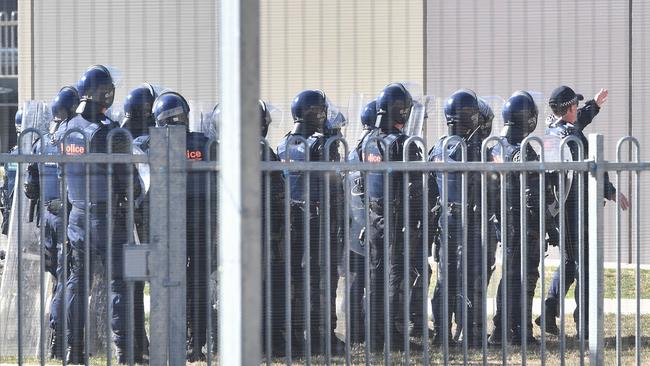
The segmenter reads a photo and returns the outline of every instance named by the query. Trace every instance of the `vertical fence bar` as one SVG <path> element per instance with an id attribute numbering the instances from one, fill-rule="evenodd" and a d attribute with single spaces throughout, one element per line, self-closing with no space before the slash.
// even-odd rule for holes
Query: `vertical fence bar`
<path id="1" fill-rule="evenodd" d="M 284 274 L 285 278 L 285 319 L 286 335 L 287 339 L 285 347 L 286 357 L 286 365 L 292 365 L 292 342 L 294 341 L 292 325 L 292 306 L 291 282 L 292 278 L 291 271 L 292 262 L 291 229 L 291 212 L 290 197 L 291 199 L 290 185 L 287 178 L 284 185 L 284 213 L 285 217 L 284 226 L 285 268 Z M 285 176 L 289 178 L 288 170 L 285 170 Z M 290 141 L 288 141 L 287 146 L 290 146 Z M 291 160 L 287 158 L 286 161 L 288 162 Z"/>
<path id="2" fill-rule="evenodd" d="M 560 357 L 560 364 L 564 366 L 566 349 L 565 338 L 565 286 L 565 275 L 566 245 L 566 211 L 565 194 L 566 190 L 565 185 L 565 178 L 568 173 L 565 169 L 557 172 L 558 176 L 559 190 L 558 194 L 559 200 L 559 236 L 560 244 L 559 249 L 560 255 L 559 272 L 560 278 L 559 303 L 559 310 L 560 324 L 559 335 Z"/>
<path id="3" fill-rule="evenodd" d="M 320 274 L 325 276 L 325 297 L 324 312 L 321 307 L 321 313 L 324 317 L 324 328 L 321 333 L 325 338 L 325 362 L 327 366 L 331 365 L 331 337 L 330 333 L 331 327 L 331 286 L 332 286 L 330 273 L 331 269 L 331 256 L 330 252 L 332 244 L 330 235 L 331 231 L 331 206 L 330 171 L 323 173 L 325 175 L 324 184 L 324 215 L 325 229 L 320 231 L 325 233 L 324 248 L 324 258 L 321 258 L 321 264 L 324 260 L 324 272 L 321 267 Z M 325 159 L 329 162 L 329 143 L 325 149 Z"/>
<path id="4" fill-rule="evenodd" d="M 641 295 L 642 297 L 641 288 L 641 245 L 640 241 L 641 237 L 640 232 L 640 212 L 641 214 L 640 206 L 641 202 L 640 195 L 640 178 L 641 170 L 636 170 L 635 175 L 636 179 L 634 197 L 635 195 L 635 209 L 634 209 L 636 221 L 635 233 L 636 247 L 636 266 L 635 270 L 636 284 L 636 305 L 635 348 L 636 348 L 635 355 L 636 365 L 641 365 L 642 344 L 641 335 L 642 337 L 641 319 Z M 636 145 L 636 162 L 640 163 L 640 147 L 637 140 Z"/>
<path id="5" fill-rule="evenodd" d="M 489 239 L 488 234 L 488 192 L 487 188 L 488 180 L 488 172 L 481 172 L 481 236 L 482 240 L 481 251 L 481 256 L 482 298 L 482 312 L 481 316 L 482 322 L 482 359 L 483 365 L 487 365 L 488 361 L 488 341 L 487 326 L 488 322 L 487 313 L 487 289 L 488 285 L 487 276 L 488 273 L 487 262 Z M 483 163 L 487 162 L 486 142 L 482 145 L 481 158 Z"/>
<path id="6" fill-rule="evenodd" d="M 272 357 L 271 328 L 272 324 L 271 319 L 273 313 L 271 297 L 272 274 L 271 265 L 271 196 L 271 172 L 266 171 L 263 173 L 264 195 L 264 216 L 263 220 L 264 226 L 264 254 L 265 260 L 263 265 L 265 266 L 265 286 L 264 290 L 265 304 L 264 308 L 265 316 L 265 332 L 264 337 L 265 342 L 266 360 L 267 365 L 271 365 L 272 361 Z M 264 162 L 270 161 L 270 148 L 264 140 L 263 144 L 264 148 L 263 157 Z M 287 342 L 291 341 L 289 335 Z"/>
<path id="7" fill-rule="evenodd" d="M 229 56 L 220 58 L 219 76 L 223 120 L 232 121 L 231 127 L 221 129 L 220 157 L 229 157 L 221 160 L 220 211 L 220 238 L 219 255 L 221 272 L 220 287 L 220 300 L 220 365 L 250 365 L 259 364 L 261 319 L 260 282 L 261 277 L 260 270 L 261 256 L 260 233 L 261 180 L 259 152 L 251 153 L 250 149 L 259 149 L 259 127 L 241 121 L 252 121 L 259 117 L 258 105 L 259 91 L 259 1 L 221 0 L 219 10 L 220 54 Z"/>
<path id="8" fill-rule="evenodd" d="M 616 341 L 615 345 L 616 349 L 615 351 L 616 355 L 616 365 L 621 365 L 621 262 L 622 256 L 621 249 L 621 203 L 617 199 L 616 208 L 616 327 L 615 325 L 616 333 Z M 621 172 L 617 170 L 616 173 L 616 187 L 621 187 Z"/>
<path id="9" fill-rule="evenodd" d="M 344 256 L 345 286 L 345 340 L 345 350 L 346 364 L 347 366 L 351 365 L 351 305 L 349 300 L 351 295 L 350 272 L 350 221 L 348 217 L 350 210 L 350 199 L 351 189 L 349 179 L 349 171 L 345 169 L 343 178 L 344 186 L 344 246 L 343 250 Z M 359 281 L 360 273 L 355 273 L 355 281 Z M 346 150 L 345 158 L 347 163 L 348 155 Z"/>
<path id="10" fill-rule="evenodd" d="M 468 209 L 468 173 L 463 170 L 461 177 L 461 204 L 462 250 L 461 265 L 462 287 L 462 312 L 463 334 L 463 364 L 468 365 L 469 338 L 473 331 L 472 329 L 473 325 L 470 325 L 468 321 L 468 305 L 469 301 L 468 292 L 468 284 L 469 282 L 467 278 L 468 262 Z M 467 154 L 462 158 L 462 163 L 467 162 Z"/>
<path id="11" fill-rule="evenodd" d="M 580 365 L 584 366 L 585 320 L 584 312 L 585 296 L 585 283 L 587 278 L 585 268 L 585 258 L 584 227 L 585 223 L 584 196 L 584 173 L 579 171 L 578 178 L 578 249 L 578 277 L 576 285 L 578 289 L 578 320 L 579 350 Z M 583 161 L 583 152 L 579 150 L 579 160 Z"/>
<path id="12" fill-rule="evenodd" d="M 22 245 L 22 225 L 20 222 L 17 226 L 17 296 L 16 308 L 17 314 L 17 322 L 18 364 L 23 365 L 23 350 L 22 341 L 23 335 L 22 326 L 23 322 L 22 289 L 23 284 L 22 277 L 22 254 L 23 250 Z M 18 220 L 22 220 L 23 214 L 23 207 L 22 198 L 15 189 L 17 187 L 22 188 L 22 163 L 18 163 L 16 174 L 16 179 L 14 190 L 14 195 L 13 199 L 17 205 L 17 216 Z M 20 156 L 21 152 L 22 139 L 19 137 L 18 146 L 18 152 Z"/>
<path id="13" fill-rule="evenodd" d="M 308 171 L 304 173 L 303 184 L 304 200 L 303 225 L 303 248 L 304 254 L 303 259 L 304 263 L 303 272 L 304 281 L 303 288 L 303 300 L 305 332 L 304 340 L 305 360 L 307 366 L 311 365 L 311 355 L 312 349 L 311 345 L 312 341 L 311 322 L 311 257 L 312 256 L 311 249 L 311 198 L 310 185 L 311 175 Z M 305 153 L 305 162 L 310 162 L 310 152 L 308 143 L 304 143 Z M 320 301 L 320 299 L 315 300 Z"/>
<path id="14" fill-rule="evenodd" d="M 384 338 L 385 343 L 384 352 L 384 363 L 388 366 L 392 365 L 391 344 L 391 322 L 390 289 L 389 285 L 390 277 L 390 264 L 392 260 L 390 250 L 390 237 L 392 220 L 391 219 L 390 195 L 391 191 L 390 182 L 391 177 L 387 169 L 383 173 L 384 187 L 384 235 L 383 239 L 384 257 L 384 281 L 383 285 L 384 289 Z M 390 161 L 390 157 L 389 150 L 386 148 L 383 161 Z"/>
<path id="15" fill-rule="evenodd" d="M 507 301 L 508 297 L 508 279 L 507 272 L 508 260 L 507 256 L 508 238 L 508 224 L 506 198 L 507 191 L 506 190 L 506 173 L 502 170 L 500 173 L 500 217 L 502 256 L 502 299 L 502 314 L 501 319 L 502 343 L 501 347 L 502 359 L 502 364 L 507 366 L 508 354 L 507 344 L 508 336 L 508 305 Z"/>
<path id="16" fill-rule="evenodd" d="M 410 207 L 409 196 L 409 172 L 403 172 L 402 182 L 403 216 L 404 223 L 403 228 L 404 239 L 403 246 L 403 264 L 404 262 L 403 277 L 404 294 L 403 301 L 403 330 L 404 360 L 404 364 L 409 365 L 410 363 L 409 332 L 409 323 L 410 313 L 409 309 L 410 291 L 409 271 L 410 263 L 410 219 L 409 211 Z M 404 151 L 408 153 L 409 144 L 404 144 Z M 403 161 L 408 161 L 408 158 Z"/>
<path id="17" fill-rule="evenodd" d="M 38 209 L 40 220 L 40 226 L 39 230 L 40 238 L 40 246 L 39 251 L 40 261 L 39 292 L 40 310 L 39 314 L 40 320 L 40 333 L 39 352 L 41 365 L 45 365 L 45 342 L 46 337 L 45 306 L 45 260 L 44 256 L 45 238 L 45 210 L 44 201 L 45 197 L 44 190 L 42 187 L 42 182 L 44 182 L 44 164 L 39 163 L 38 168 L 39 184 L 41 184 L 39 188 L 39 198 Z M 40 140 L 39 155 L 44 155 L 44 142 L 42 137 Z M 58 250 L 59 240 L 54 241 L 57 257 L 58 255 Z M 55 228 L 56 232 L 58 233 L 58 228 Z M 57 344 L 57 348 L 62 345 Z M 55 283 L 55 289 L 58 284 Z M 59 265 L 58 260 L 57 261 L 57 265 Z M 55 273 L 57 273 L 56 268 L 55 269 Z"/>
<path id="18" fill-rule="evenodd" d="M 546 245 L 545 241 L 546 231 L 546 196 L 545 192 L 546 188 L 546 174 L 544 171 L 540 171 L 539 176 L 539 192 L 540 196 L 539 211 L 539 245 L 540 267 L 540 298 L 544 299 L 545 291 L 545 259 Z M 546 362 L 546 334 L 545 336 L 546 309 L 542 299 L 541 309 L 541 320 L 542 328 L 540 334 L 541 341 L 540 344 L 540 355 L 541 365 L 544 366 Z M 543 164 L 545 160 L 545 153 L 543 143 L 540 143 L 540 160 Z"/>
<path id="19" fill-rule="evenodd" d="M 430 243 L 429 242 L 429 193 L 428 178 L 429 172 L 422 173 L 423 200 L 422 204 L 423 208 L 422 233 L 423 255 L 422 266 L 423 270 L 422 277 L 422 295 L 423 301 L 422 308 L 423 338 L 423 366 L 429 366 L 429 336 L 428 313 L 428 295 L 430 275 L 429 270 L 429 262 L 428 264 Z M 426 152 L 426 144 L 423 144 L 425 148 Z M 423 159 L 426 160 L 426 155 Z"/>
<path id="20" fill-rule="evenodd" d="M 603 228 L 604 220 L 603 215 L 604 211 L 602 202 L 604 198 L 604 169 L 598 165 L 604 161 L 604 137 L 600 134 L 589 134 L 590 159 L 596 163 L 589 176 L 589 182 L 588 186 L 589 192 L 589 275 L 590 279 L 589 284 L 589 346 L 590 364 L 600 366 L 604 364 L 604 301 L 603 297 L 604 287 L 604 250 L 602 246 L 604 232 Z"/>
<path id="21" fill-rule="evenodd" d="M 366 230 L 364 237 L 364 281 L 366 290 L 365 303 L 365 317 L 364 322 L 365 344 L 365 360 L 366 366 L 371 366 L 370 351 L 372 346 L 371 341 L 371 331 L 370 327 L 371 317 L 370 315 L 371 311 L 375 311 L 377 310 L 371 307 L 371 301 L 369 293 L 369 289 L 371 288 L 370 261 L 370 256 L 369 231 L 371 223 L 370 218 L 370 208 L 368 196 L 366 195 L 364 202 L 364 210 Z M 369 176 L 368 172 L 362 172 L 364 183 L 364 189 L 368 190 L 369 184 Z M 364 160 L 366 155 L 365 148 L 364 150 Z"/>
<path id="22" fill-rule="evenodd" d="M 520 174 L 520 236 L 519 240 L 520 250 L 520 293 L 519 300 L 521 304 L 520 331 L 521 329 L 521 365 L 526 366 L 527 362 L 527 347 L 528 325 L 527 292 L 528 288 L 527 283 L 528 258 L 527 225 L 527 208 L 528 204 L 526 195 L 527 183 L 527 172 L 522 171 Z M 522 161 L 527 161 L 526 150 L 526 146 L 522 145 L 521 151 Z"/>

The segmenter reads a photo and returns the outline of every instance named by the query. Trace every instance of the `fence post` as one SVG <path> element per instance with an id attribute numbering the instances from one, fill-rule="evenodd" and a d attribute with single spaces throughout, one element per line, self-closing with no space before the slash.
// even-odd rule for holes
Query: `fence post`
<path id="1" fill-rule="evenodd" d="M 149 192 L 150 204 L 150 279 L 151 294 L 150 301 L 150 316 L 151 322 L 150 333 L 150 365 L 184 365 L 186 356 L 186 268 L 186 208 L 184 204 L 186 197 L 186 147 L 185 128 L 180 126 L 171 126 L 163 129 L 157 128 L 150 128 L 151 147 L 149 156 L 150 168 L 150 188 Z"/>
<path id="2" fill-rule="evenodd" d="M 589 175 L 588 191 L 589 225 L 589 301 L 589 354 L 591 365 L 604 365 L 604 301 L 603 297 L 604 291 L 604 250 L 603 246 L 604 202 L 604 170 L 603 166 L 604 158 L 604 138 L 602 134 L 589 134 L 589 157 L 595 164 Z"/>
<path id="3" fill-rule="evenodd" d="M 260 208 L 261 204 L 260 135 L 259 125 L 251 122 L 259 119 L 259 1 L 221 0 L 220 5 L 220 66 L 219 71 L 222 120 L 229 122 L 220 129 L 219 214 L 219 236 L 219 325 L 220 365 L 259 365 L 261 352 L 261 231 Z"/>

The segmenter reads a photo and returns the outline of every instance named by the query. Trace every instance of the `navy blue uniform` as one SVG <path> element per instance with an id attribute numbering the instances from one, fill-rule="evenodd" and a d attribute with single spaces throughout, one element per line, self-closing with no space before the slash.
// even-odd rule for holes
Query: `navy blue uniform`
<path id="1" fill-rule="evenodd" d="M 391 348 L 401 350 L 409 334 L 404 334 L 404 323 L 410 320 L 404 318 L 403 304 L 412 300 L 404 298 L 404 266 L 410 266 L 408 283 L 410 287 L 421 274 L 418 271 L 417 255 L 422 252 L 421 239 L 419 231 L 421 215 L 422 174 L 410 173 L 409 178 L 408 196 L 405 197 L 403 183 L 404 174 L 400 172 L 390 172 L 388 179 L 388 187 L 384 186 L 384 172 L 367 172 L 368 184 L 365 188 L 365 197 L 369 200 L 370 212 L 370 226 L 367 230 L 369 236 L 370 254 L 370 283 L 367 293 L 370 298 L 371 334 L 371 347 L 376 350 L 383 350 L 385 338 L 384 323 L 390 321 Z M 384 161 L 403 161 L 404 144 L 408 136 L 395 129 L 391 129 L 390 132 L 382 132 L 378 135 L 386 144 L 388 151 L 383 151 L 383 146 L 376 142 L 368 142 L 367 152 L 364 161 L 374 163 Z M 390 313 L 388 319 L 384 319 L 384 277 L 388 275 L 389 289 L 388 297 Z M 414 143 L 409 149 L 410 161 L 421 161 L 421 151 Z M 410 229 L 406 232 L 404 216 L 404 203 L 408 200 L 410 204 L 409 220 Z M 409 263 L 405 263 L 405 250 L 404 245 L 406 234 L 410 237 Z M 385 253 L 384 238 L 387 234 L 389 245 L 389 253 Z M 388 208 L 384 204 L 385 195 L 388 195 Z M 387 261 L 388 272 L 386 275 L 384 266 Z"/>
<path id="2" fill-rule="evenodd" d="M 522 245 L 526 245 L 527 253 L 527 277 L 525 298 L 527 306 L 526 323 L 528 334 L 532 336 L 532 304 L 536 284 L 539 278 L 538 266 L 540 261 L 539 250 L 539 173 L 527 173 L 525 197 L 526 208 L 525 212 L 521 212 L 520 192 L 521 188 L 520 172 L 506 174 L 506 195 L 504 199 L 506 203 L 507 227 L 507 233 L 500 232 L 500 209 L 498 203 L 490 205 L 490 210 L 497 219 L 496 226 L 499 241 L 503 242 L 502 237 L 506 234 L 507 244 L 506 250 L 507 258 L 506 272 L 507 286 L 507 304 L 508 332 L 511 332 L 513 342 L 520 342 L 522 311 L 521 249 Z M 502 138 L 506 162 L 521 162 L 521 144 L 510 143 L 507 138 Z M 493 319 L 495 327 L 495 334 L 501 332 L 501 324 L 503 305 L 502 295 L 503 277 L 499 284 L 497 295 L 497 309 Z M 494 198 L 500 196 L 500 175 L 494 175 L 489 181 L 488 196 Z M 490 154 L 491 161 L 501 162 L 501 145 L 497 144 L 491 149 Z M 520 225 L 521 215 L 526 215 L 526 241 L 522 244 Z M 528 146 L 526 160 L 531 161 L 539 159 L 532 147 Z"/>
<path id="3" fill-rule="evenodd" d="M 262 299 L 266 299 L 266 289 L 270 286 L 270 303 L 266 303 L 265 308 L 271 308 L 271 330 L 272 352 L 274 356 L 282 355 L 285 350 L 285 341 L 283 333 L 285 328 L 285 277 L 284 268 L 285 264 L 284 257 L 284 182 L 280 172 L 275 171 L 263 175 L 262 186 L 262 238 L 263 248 L 262 255 L 263 288 Z M 266 161 L 279 161 L 278 157 L 272 149 L 265 144 L 261 142 L 261 160 Z M 266 229 L 269 224 L 270 236 L 268 240 L 270 244 L 270 259 L 266 255 L 266 245 L 267 241 Z M 267 312 L 263 310 L 263 335 L 266 336 L 266 320 Z M 269 196 L 270 210 L 268 215 L 270 222 L 266 221 L 267 216 L 265 200 Z M 266 269 L 267 261 L 270 261 L 271 277 L 266 278 Z M 270 190 L 266 189 L 267 178 Z M 266 346 L 265 340 L 262 345 Z"/>
<path id="4" fill-rule="evenodd" d="M 199 350 L 206 344 L 207 334 L 207 322 L 208 294 L 207 277 L 210 267 L 210 258 L 207 258 L 207 246 L 212 244 L 206 241 L 206 188 L 205 172 L 189 172 L 187 176 L 186 226 L 187 242 L 187 310 L 189 345 L 194 350 Z M 208 161 L 214 154 L 210 155 L 208 143 L 209 139 L 203 133 L 193 132 L 186 132 L 186 154 L 188 160 L 201 161 Z"/>
<path id="5" fill-rule="evenodd" d="M 40 199 L 40 194 L 42 190 L 44 201 L 42 207 L 44 208 L 43 219 L 40 225 L 44 225 L 44 238 L 42 238 L 44 244 L 45 270 L 54 276 L 53 292 L 50 307 L 50 327 L 53 331 L 52 355 L 60 359 L 64 357 L 63 342 L 63 300 L 64 272 L 63 262 L 65 235 L 63 224 L 63 215 L 64 211 L 57 163 L 48 162 L 41 165 L 43 171 L 39 173 L 39 164 L 33 163 L 28 166 L 25 187 L 25 195 L 36 204 Z M 34 154 L 51 155 L 60 155 L 59 146 L 54 134 L 47 134 L 43 135 L 42 148 L 40 139 L 34 143 Z M 39 174 L 42 174 L 43 181 L 41 183 Z M 65 251 L 70 259 L 69 251 Z"/>
<path id="6" fill-rule="evenodd" d="M 361 343 L 365 339 L 363 311 L 364 307 L 365 271 L 365 254 L 366 216 L 365 203 L 364 180 L 361 172 L 351 172 L 348 176 L 350 183 L 351 191 L 350 214 L 350 274 L 354 273 L 353 279 L 350 285 L 350 298 L 346 300 L 350 303 L 350 309 L 351 341 L 355 343 Z M 370 137 L 376 134 L 372 132 L 379 130 L 364 129 L 355 149 L 349 152 L 348 161 L 353 162 L 361 162 L 363 155 L 363 148 Z"/>
<path id="7" fill-rule="evenodd" d="M 84 289 L 85 277 L 85 253 L 88 249 L 91 255 L 97 255 L 106 263 L 107 255 L 111 255 L 112 267 L 111 283 L 113 315 L 111 323 L 113 331 L 113 340 L 118 348 L 123 350 L 127 349 L 127 287 L 123 277 L 123 245 L 127 242 L 126 205 L 128 168 L 126 164 L 113 164 L 112 251 L 108 254 L 108 223 L 107 219 L 108 201 L 108 164 L 90 164 L 89 171 L 90 190 L 89 194 L 90 202 L 85 202 L 86 164 L 70 163 L 65 166 L 68 198 L 72 206 L 67 231 L 71 252 L 70 275 L 67 282 L 66 301 L 68 305 L 68 324 L 66 337 L 72 354 L 79 354 L 83 349 L 85 308 L 84 303 L 88 296 Z M 67 136 L 65 151 L 66 155 L 81 155 L 87 153 L 108 153 L 108 133 L 118 126 L 102 113 L 94 112 L 87 108 L 82 115 L 77 116 L 61 126 L 56 133 L 56 138 L 62 145 L 65 132 L 71 129 L 81 129 L 90 148 L 86 151 L 83 137 L 78 132 Z M 113 153 L 130 153 L 130 141 L 119 133 L 113 140 Z M 89 231 L 90 243 L 85 242 L 86 231 L 85 222 L 87 216 L 90 224 Z"/>
<path id="8" fill-rule="evenodd" d="M 437 226 L 444 235 L 442 214 L 446 214 L 448 222 L 448 240 L 447 263 L 441 260 L 440 246 L 435 250 L 438 261 L 438 277 L 432 301 L 434 328 L 437 333 L 437 339 L 441 340 L 443 325 L 443 292 L 444 266 L 447 266 L 448 276 L 448 328 L 451 332 L 452 317 L 455 312 L 456 324 L 464 330 L 470 344 L 474 344 L 481 339 L 476 333 L 481 331 L 482 293 L 481 209 L 480 185 L 481 179 L 480 173 L 467 173 L 467 281 L 467 299 L 463 298 L 462 280 L 463 270 L 462 259 L 463 255 L 462 196 L 462 172 L 449 172 L 447 176 L 448 188 L 447 197 L 448 207 L 440 207 L 441 213 L 434 215 L 436 222 L 432 222 L 430 226 Z M 443 151 L 444 137 L 430 150 L 428 160 L 442 162 L 446 154 L 449 162 L 462 161 L 462 153 L 460 144 L 456 142 L 449 143 L 447 151 Z M 467 161 L 481 161 L 481 140 L 476 138 L 467 143 Z M 434 194 L 438 189 L 441 196 L 444 178 L 442 172 L 435 172 L 432 176 L 435 180 L 436 189 L 429 188 Z M 462 325 L 462 308 L 466 302 L 468 306 L 467 315 L 468 326 Z M 490 248 L 488 252 L 488 269 L 494 264 L 494 251 Z M 437 202 L 442 203 L 442 197 L 430 197 L 431 203 Z"/>
<path id="9" fill-rule="evenodd" d="M 578 225 L 580 218 L 578 214 L 579 195 L 583 195 L 584 208 L 583 227 L 584 248 L 583 255 L 585 268 L 583 270 L 585 282 L 584 300 L 585 306 L 585 326 L 588 327 L 588 280 L 588 244 L 589 240 L 588 233 L 588 173 L 573 173 L 573 187 L 565 187 L 569 192 L 565 204 L 566 209 L 565 262 L 565 294 L 560 294 L 560 279 L 559 266 L 554 275 L 545 303 L 547 314 L 547 319 L 559 316 L 559 302 L 560 296 L 565 296 L 572 283 L 578 279 L 579 242 L 578 238 L 579 234 Z M 579 108 L 576 122 L 572 124 L 562 120 L 555 122 L 547 129 L 546 134 L 562 137 L 575 136 L 581 140 L 584 148 L 582 159 L 588 158 L 588 140 L 582 131 L 590 124 L 600 109 L 594 100 L 589 100 L 583 107 Z M 614 200 L 616 196 L 616 190 L 606 173 L 605 178 L 605 199 Z M 578 146 L 574 143 L 568 144 L 573 160 L 578 160 Z M 578 174 L 583 174 L 583 192 L 577 191 Z M 575 293 L 575 299 L 578 304 L 580 290 L 576 284 Z M 574 319 L 578 324 L 579 316 L 579 306 L 574 313 Z M 553 183 L 557 184 L 556 179 L 551 178 Z"/>
<path id="10" fill-rule="evenodd" d="M 327 173 L 311 172 L 309 181 L 310 193 L 309 197 L 304 190 L 305 172 L 291 172 L 285 179 L 290 186 L 291 198 L 291 274 L 293 291 L 292 318 L 292 340 L 298 353 L 304 344 L 303 333 L 306 329 L 304 305 L 306 284 L 305 277 L 309 275 L 311 324 L 312 351 L 318 353 L 325 350 L 325 337 L 331 337 L 333 348 L 338 342 L 334 335 L 336 324 L 336 287 L 338 280 L 337 266 L 342 244 L 342 201 L 343 187 L 341 177 L 335 173 Z M 280 143 L 277 150 L 280 160 L 305 161 L 308 153 L 311 161 L 324 161 L 326 137 L 318 132 L 308 138 L 309 145 L 306 151 L 304 144 L 298 142 L 288 145 L 291 135 L 287 135 Z M 324 314 L 325 288 L 325 276 L 320 274 L 325 270 L 325 254 L 324 239 L 327 234 L 330 238 L 330 272 L 326 275 L 330 276 L 330 314 Z M 326 232 L 323 218 L 325 187 L 325 174 L 331 174 L 330 183 L 330 231 Z M 309 201 L 309 258 L 306 258 L 304 217 L 307 201 Z M 339 161 L 338 144 L 334 143 L 331 148 L 329 161 Z M 330 316 L 331 329 L 325 329 L 325 316 Z M 308 275 L 306 271 L 306 262 L 309 261 L 310 269 Z"/>

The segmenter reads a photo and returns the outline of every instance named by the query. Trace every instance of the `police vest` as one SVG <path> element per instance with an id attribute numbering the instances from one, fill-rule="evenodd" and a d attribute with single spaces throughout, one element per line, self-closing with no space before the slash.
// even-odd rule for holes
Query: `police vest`
<path id="1" fill-rule="evenodd" d="M 61 148 L 65 155 L 78 156 L 93 152 L 106 152 L 107 148 L 107 141 L 96 141 L 96 136 L 102 129 L 114 127 L 111 125 L 107 125 L 100 122 L 96 123 L 89 122 L 80 115 L 69 121 L 66 127 L 58 130 L 56 136 Z M 69 199 L 73 204 L 78 203 L 84 203 L 86 196 L 86 168 L 87 164 L 73 163 L 69 163 L 65 165 L 66 180 Z M 89 195 L 90 199 L 90 203 L 106 203 L 108 199 L 108 166 L 105 164 L 90 164 L 89 170 L 90 172 L 89 178 L 90 190 Z M 83 135 L 77 132 L 69 134 L 64 142 L 63 137 L 66 131 L 74 128 L 82 129 Z M 99 145 L 103 151 L 92 151 Z M 91 151 L 86 151 L 87 147 Z"/>
<path id="2" fill-rule="evenodd" d="M 376 163 L 385 161 L 385 156 L 388 156 L 388 161 L 402 161 L 403 142 L 406 140 L 407 136 L 403 134 L 389 134 L 387 135 L 379 135 L 383 140 L 388 151 L 383 151 L 383 145 L 377 141 L 371 141 L 366 143 L 364 147 L 364 152 L 363 159 L 365 162 Z M 377 203 L 382 204 L 385 189 L 383 172 L 368 172 L 368 185 L 366 188 L 366 197 L 372 202 L 380 201 Z M 402 195 L 402 192 L 386 192 L 393 196 Z"/>
<path id="3" fill-rule="evenodd" d="M 203 133 L 195 132 L 188 132 L 186 135 L 186 159 L 192 161 L 206 161 L 210 160 L 209 153 L 209 148 L 208 144 L 209 140 Z M 205 199 L 206 193 L 208 188 L 206 180 L 206 172 L 190 171 L 187 176 L 187 197 L 193 199 Z"/>
<path id="4" fill-rule="evenodd" d="M 430 151 L 428 161 L 443 162 L 446 155 L 448 163 L 454 161 L 460 162 L 462 159 L 462 151 L 461 144 L 457 142 L 450 143 L 447 148 L 447 151 L 443 151 L 443 142 L 446 136 L 443 136 Z M 447 175 L 447 199 L 449 204 L 462 204 L 462 173 L 458 172 L 449 172 Z M 440 191 L 441 198 L 441 202 L 445 193 L 443 190 L 443 186 L 444 178 L 442 172 L 435 172 L 436 182 Z"/>
<path id="5" fill-rule="evenodd" d="M 307 154 L 309 154 L 309 161 L 321 161 L 323 153 L 322 149 L 326 140 L 325 136 L 317 133 L 307 138 L 307 148 L 305 148 L 305 144 L 296 139 L 289 144 L 292 135 L 285 136 L 278 146 L 278 156 L 281 161 L 300 162 L 304 162 L 307 158 Z M 291 199 L 293 201 L 303 202 L 308 199 L 312 201 L 320 201 L 323 182 L 323 173 L 311 172 L 309 182 L 310 196 L 306 197 L 304 189 L 305 187 L 305 172 L 295 171 L 290 171 L 288 175 L 288 182 L 290 187 Z"/>

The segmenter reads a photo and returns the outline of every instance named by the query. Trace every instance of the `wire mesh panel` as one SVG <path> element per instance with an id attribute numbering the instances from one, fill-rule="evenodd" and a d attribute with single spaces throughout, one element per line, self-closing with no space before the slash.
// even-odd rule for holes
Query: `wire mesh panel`
<path id="1" fill-rule="evenodd" d="M 647 169 L 645 112 L 648 5 L 634 0 L 554 2 L 525 0 L 339 1 L 264 0 L 260 1 L 17 1 L 22 15 L 0 9 L 0 75 L 18 79 L 24 133 L 12 154 L 4 145 L 0 157 L 5 172 L 2 207 L 7 230 L 0 243 L 4 256 L 0 289 L 0 363 L 45 362 L 67 358 L 71 363 L 139 363 L 166 364 L 231 362 L 306 364 L 524 364 L 645 363 L 645 278 L 650 257 L 641 244 L 646 236 L 643 173 Z M 92 131 L 72 130 L 56 138 L 61 122 L 50 110 L 65 85 L 83 88 L 79 75 L 90 66 L 110 72 L 112 88 L 79 95 L 83 108 L 111 98 L 92 114 Z M 14 133 L 1 136 L 13 146 Z M 10 132 L 10 116 L 0 129 Z"/>

